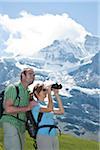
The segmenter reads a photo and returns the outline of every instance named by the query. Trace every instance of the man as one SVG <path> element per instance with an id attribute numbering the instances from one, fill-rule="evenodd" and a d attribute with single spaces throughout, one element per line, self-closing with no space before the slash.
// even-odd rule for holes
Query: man
<path id="1" fill-rule="evenodd" d="M 33 83 L 33 82 L 35 78 L 35 74 L 33 70 L 34 69 L 29 68 L 25 68 L 21 73 L 20 77 L 20 81 L 17 85 L 19 90 L 18 98 L 16 100 L 17 93 L 15 85 L 10 85 L 6 88 L 5 92 L 4 101 L 4 114 L 6 114 L 7 115 L 3 115 L 1 121 L 2 119 L 4 131 L 4 142 L 5 150 L 23 150 L 24 148 L 24 144 L 25 128 L 25 124 L 26 116 L 25 112 L 32 109 L 33 107 L 34 106 L 38 104 L 34 101 L 29 102 L 29 95 L 28 86 Z M 24 121 L 21 121 L 22 120 Z"/>

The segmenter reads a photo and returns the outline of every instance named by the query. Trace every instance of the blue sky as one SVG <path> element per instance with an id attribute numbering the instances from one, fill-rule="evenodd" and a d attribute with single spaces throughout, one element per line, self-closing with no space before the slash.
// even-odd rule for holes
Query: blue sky
<path id="1" fill-rule="evenodd" d="M 39 2 L 32 2 L 32 0 L 8 0 L 1 0 L 0 3 L 0 44 L 1 42 L 0 48 L 4 51 L 13 53 L 16 55 L 20 54 L 25 55 L 31 55 L 38 51 L 39 50 L 52 44 L 54 40 L 59 40 L 68 39 L 75 43 L 76 42 L 84 43 L 86 34 L 93 35 L 99 35 L 99 27 L 98 29 L 99 23 L 98 19 L 99 15 L 99 3 L 96 1 L 90 1 L 86 2 L 85 0 L 78 1 L 72 0 L 66 2 L 62 0 L 54 1 L 52 0 L 48 2 L 40 2 L 37 0 Z"/>
<path id="2" fill-rule="evenodd" d="M 3 14 L 7 14 L 11 17 L 18 17 L 20 11 L 25 10 L 33 14 L 34 15 L 41 15 L 46 13 L 59 14 L 65 13 L 69 14 L 70 17 L 80 24 L 85 27 L 87 31 L 92 33 L 94 35 L 98 35 L 98 17 L 99 11 L 98 13 L 99 7 L 99 3 L 96 1 L 87 1 L 89 2 L 83 1 L 77 1 L 72 2 L 68 1 L 69 2 L 61 1 L 56 2 L 58 1 L 52 2 L 40 2 L 42 1 L 35 3 L 37 2 L 25 1 L 19 2 L 17 1 L 13 2 L 4 0 L 0 2 L 0 13 Z"/>

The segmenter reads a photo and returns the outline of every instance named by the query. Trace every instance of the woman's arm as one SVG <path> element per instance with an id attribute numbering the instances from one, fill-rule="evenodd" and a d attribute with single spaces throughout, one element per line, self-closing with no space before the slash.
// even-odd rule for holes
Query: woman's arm
<path id="1" fill-rule="evenodd" d="M 48 87 L 48 104 L 46 108 L 40 108 L 40 111 L 43 112 L 49 112 L 53 111 L 53 104 L 51 94 L 51 87 Z"/>
<path id="2" fill-rule="evenodd" d="M 56 111 L 56 109 L 53 110 L 54 114 L 64 114 L 64 108 L 61 100 L 57 89 L 52 90 L 54 91 L 54 96 L 55 94 L 56 99 L 58 102 L 58 107 L 59 107 Z"/>

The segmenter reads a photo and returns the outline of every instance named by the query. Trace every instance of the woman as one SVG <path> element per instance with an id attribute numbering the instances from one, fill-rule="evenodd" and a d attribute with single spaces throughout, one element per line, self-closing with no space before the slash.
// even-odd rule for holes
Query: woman
<path id="1" fill-rule="evenodd" d="M 64 113 L 64 109 L 60 98 L 59 96 L 59 92 L 58 89 L 52 89 L 52 90 L 54 93 L 54 95 L 58 103 L 59 108 L 55 110 L 53 106 L 53 104 L 51 96 L 51 87 L 46 88 L 44 84 L 38 84 L 34 87 L 33 91 L 34 95 L 37 99 L 38 103 L 39 104 L 32 109 L 32 114 L 33 114 L 36 121 L 37 121 L 38 116 L 39 112 L 43 112 L 43 115 L 41 120 L 39 124 L 39 126 L 44 125 L 55 125 L 54 118 L 54 114 L 58 114 L 60 115 Z M 56 128 L 52 128 L 51 131 L 49 127 L 43 127 L 38 130 L 37 137 L 36 139 L 37 143 L 38 150 L 59 150 L 59 144 L 57 134 Z M 44 100 L 47 96 L 48 98 L 48 104 L 46 104 Z"/>

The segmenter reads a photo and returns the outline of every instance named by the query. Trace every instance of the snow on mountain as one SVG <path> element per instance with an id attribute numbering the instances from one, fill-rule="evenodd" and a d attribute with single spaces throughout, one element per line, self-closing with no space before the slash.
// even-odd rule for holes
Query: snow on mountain
<path id="1" fill-rule="evenodd" d="M 78 136 L 82 136 L 92 138 L 97 140 L 98 139 L 93 137 L 95 136 L 96 137 L 98 133 L 99 129 L 99 101 L 100 87 L 99 82 L 100 78 L 99 61 L 100 53 L 98 49 L 98 38 L 94 37 L 87 36 L 84 44 L 80 43 L 74 43 L 68 40 L 64 40 L 60 41 L 57 40 L 53 42 L 53 44 L 45 48 L 40 50 L 40 51 L 37 55 L 38 57 L 33 56 L 31 57 L 18 56 L 10 58 L 11 57 L 1 57 L 0 60 L 0 90 L 3 89 L 5 85 L 19 80 L 19 74 L 22 69 L 26 67 L 33 67 L 36 73 L 36 81 L 45 81 L 48 83 L 57 83 L 55 82 L 61 83 L 63 87 L 60 91 L 61 98 L 65 109 L 65 113 L 64 116 L 58 117 L 57 115 L 58 122 L 61 127 L 63 132 L 65 133 L 69 133 L 74 134 Z M 57 104 L 55 100 L 55 108 Z M 93 50 L 92 48 L 93 45 Z M 92 135 L 91 137 L 89 136 Z"/>
<path id="2" fill-rule="evenodd" d="M 91 59 L 99 50 L 99 38 L 94 37 L 87 35 L 84 43 L 77 43 L 68 39 L 62 40 L 56 40 L 50 45 L 49 46 L 42 49 L 37 53 L 36 57 L 39 58 L 40 58 L 45 61 L 44 69 L 46 69 L 50 68 L 50 70 L 54 70 L 55 72 L 55 68 L 59 71 L 65 71 L 65 69 L 68 73 L 78 69 L 81 66 L 85 64 L 91 63 Z M 93 48 L 94 50 L 91 49 Z M 89 49 L 88 47 L 89 45 Z M 87 44 L 88 43 L 90 44 Z"/>
<path id="3" fill-rule="evenodd" d="M 15 81 L 15 79 L 18 75 L 18 74 L 20 71 L 20 69 L 16 67 L 15 62 L 15 60 L 10 58 L 3 58 L 5 59 L 0 59 L 0 83 L 6 82 L 6 81 L 10 80 Z"/>
<path id="4" fill-rule="evenodd" d="M 100 89 L 92 88 L 93 89 L 78 87 L 80 86 L 74 86 L 70 89 L 73 90 L 71 89 L 76 90 L 78 90 L 86 94 L 91 95 L 97 95 L 95 94 L 99 95 L 100 93 Z"/>
<path id="5" fill-rule="evenodd" d="M 99 125 L 99 95 L 98 93 L 97 95 L 95 90 L 95 94 L 87 94 L 90 92 L 88 88 L 87 90 L 85 89 L 84 91 L 84 88 L 79 90 L 77 86 L 76 89 L 72 88 L 74 89 L 70 90 L 71 97 L 67 97 L 63 96 L 61 98 L 63 101 L 65 112 L 64 117 L 60 117 L 60 116 L 57 117 L 59 121 L 58 122 L 61 128 L 64 133 L 70 133 L 75 135 L 78 136 L 86 137 L 91 139 L 100 140 L 98 139 Z M 89 136 L 90 134 L 91 136 L 91 137 Z M 100 94 L 100 89 L 99 92 Z M 87 135 L 88 132 L 88 137 Z M 91 92 L 93 92 L 92 90 Z"/>
<path id="6" fill-rule="evenodd" d="M 100 82 L 99 84 L 100 78 L 100 73 L 99 66 L 100 68 L 99 64 L 100 66 L 99 62 L 100 56 L 100 51 L 91 59 L 91 63 L 78 67 L 80 68 L 74 71 L 69 73 L 72 77 L 73 76 L 75 81 L 77 85 L 84 87 L 93 88 L 100 88 Z"/>
<path id="7" fill-rule="evenodd" d="M 75 56 L 77 55 L 73 55 L 76 53 L 74 52 L 75 51 L 78 51 L 78 49 L 75 45 L 74 47 L 73 44 L 66 40 L 62 40 L 62 41 L 55 40 L 52 45 L 49 46 L 41 50 L 40 51 L 38 54 L 39 57 L 41 58 L 41 57 L 47 60 L 47 61 L 58 62 L 58 63 L 60 62 L 61 64 L 68 61 L 71 63 L 75 62 L 73 63 L 75 63 L 79 61 L 80 60 L 76 57 Z M 75 50 L 73 51 L 73 48 Z"/>
<path id="8" fill-rule="evenodd" d="M 98 52 L 100 49 L 100 39 L 97 37 L 92 36 L 88 35 L 84 38 L 86 39 L 84 43 L 81 43 L 77 42 L 77 43 L 68 39 L 62 40 L 56 40 L 49 46 L 41 50 L 40 51 L 38 55 L 40 55 L 38 56 L 44 58 L 54 61 L 58 61 L 56 60 L 63 62 L 64 62 L 68 61 L 72 63 L 76 63 L 80 58 L 84 58 L 85 57 L 90 56 L 90 54 L 94 54 Z"/>
<path id="9" fill-rule="evenodd" d="M 100 52 L 100 39 L 99 38 L 95 36 L 91 36 L 87 35 L 86 38 L 84 45 L 84 46 L 89 53 L 94 54 L 94 53 L 98 53 L 99 50 Z"/>

